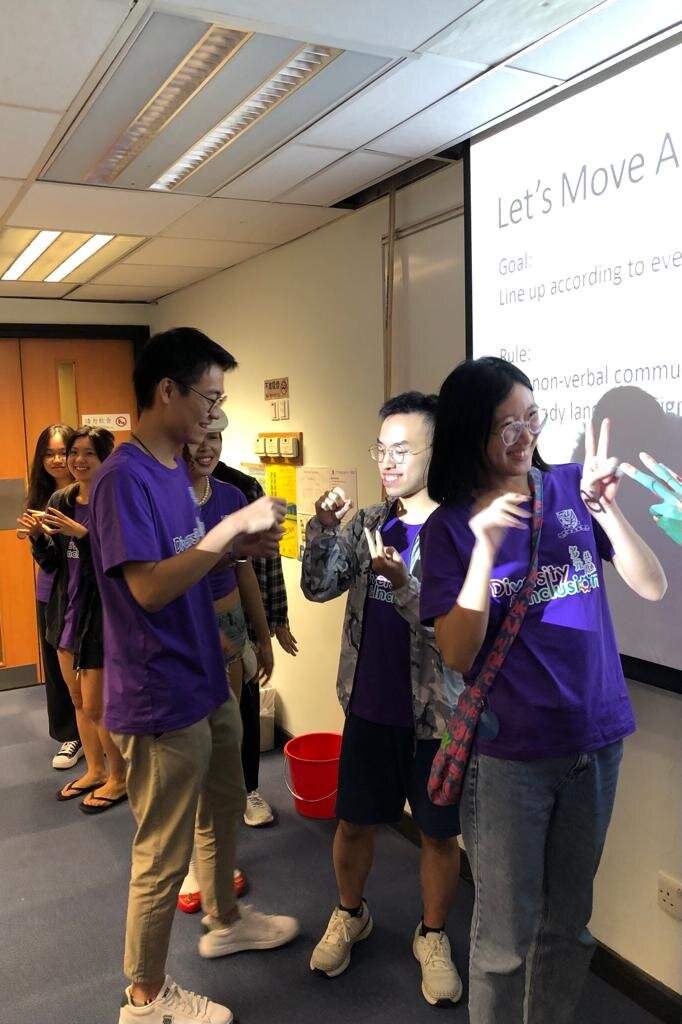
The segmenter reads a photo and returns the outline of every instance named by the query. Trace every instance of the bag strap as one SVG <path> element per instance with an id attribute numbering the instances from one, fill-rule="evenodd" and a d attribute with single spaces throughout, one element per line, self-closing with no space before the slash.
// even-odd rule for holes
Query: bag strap
<path id="1" fill-rule="evenodd" d="M 517 635 L 529 604 L 531 595 L 534 589 L 538 571 L 538 555 L 543 516 L 543 487 L 542 474 L 535 466 L 529 472 L 529 482 L 533 501 L 532 516 L 531 553 L 528 572 L 522 590 L 515 596 L 486 659 L 473 684 L 479 688 L 483 697 L 485 697 L 502 665 L 513 642 Z"/>

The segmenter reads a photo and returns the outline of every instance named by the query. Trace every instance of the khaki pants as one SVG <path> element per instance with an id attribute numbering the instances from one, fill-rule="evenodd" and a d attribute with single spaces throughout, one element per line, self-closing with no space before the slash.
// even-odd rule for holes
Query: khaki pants
<path id="1" fill-rule="evenodd" d="M 196 842 L 196 868 L 204 911 L 217 923 L 228 923 L 234 915 L 235 903 L 233 876 L 237 825 L 245 808 L 245 793 L 240 751 L 242 728 L 238 702 L 230 698 L 211 715 L 189 727 L 155 737 L 111 733 L 127 765 L 127 791 L 137 830 L 133 841 L 131 874 L 126 929 L 124 972 L 133 982 L 152 983 L 163 979 L 177 897 Z"/>

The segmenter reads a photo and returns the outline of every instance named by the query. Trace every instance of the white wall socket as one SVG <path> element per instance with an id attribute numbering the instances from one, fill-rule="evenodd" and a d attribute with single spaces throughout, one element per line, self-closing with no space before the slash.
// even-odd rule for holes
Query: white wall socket
<path id="1" fill-rule="evenodd" d="M 256 436 L 255 442 L 254 451 L 256 455 L 266 455 L 265 439 L 266 440 L 264 436 Z"/>
<path id="2" fill-rule="evenodd" d="M 279 450 L 281 456 L 294 458 L 298 456 L 298 438 L 284 436 L 279 438 L 280 442 Z"/>
<path id="3" fill-rule="evenodd" d="M 279 455 L 279 443 L 280 439 L 276 436 L 269 436 L 265 438 L 265 450 L 267 455 Z"/>
<path id="4" fill-rule="evenodd" d="M 675 919 L 682 921 L 682 881 L 671 876 L 661 871 L 658 874 L 658 906 Z"/>

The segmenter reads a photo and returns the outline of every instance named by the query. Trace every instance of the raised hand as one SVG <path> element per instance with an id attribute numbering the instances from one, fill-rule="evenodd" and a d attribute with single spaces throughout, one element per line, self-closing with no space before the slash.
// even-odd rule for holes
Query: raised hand
<path id="1" fill-rule="evenodd" d="M 371 557 L 373 570 L 378 574 L 386 578 L 396 590 L 407 583 L 409 576 L 407 567 L 399 552 L 393 546 L 384 547 L 381 531 L 377 529 L 373 538 L 369 529 L 365 527 L 364 531 Z"/>
<path id="2" fill-rule="evenodd" d="M 581 497 L 588 510 L 594 515 L 607 512 L 614 501 L 620 482 L 617 458 L 608 455 L 610 432 L 610 420 L 606 417 L 601 424 L 598 442 L 595 449 L 594 423 L 590 422 L 585 428 L 585 457 L 580 488 Z"/>
<path id="3" fill-rule="evenodd" d="M 73 519 L 72 519 L 56 508 L 48 507 L 41 520 L 41 525 L 44 532 L 51 535 L 57 533 L 79 539 L 85 537 L 88 532 L 87 528 Z"/>
<path id="4" fill-rule="evenodd" d="M 519 529 L 523 530 L 528 528 L 527 520 L 531 517 L 531 510 L 522 506 L 529 504 L 530 496 L 512 492 L 508 492 L 494 498 L 492 502 L 484 508 L 474 514 L 469 521 L 469 527 L 479 543 L 490 549 L 493 554 L 497 552 L 508 529 Z"/>
<path id="5" fill-rule="evenodd" d="M 20 539 L 25 539 L 26 537 L 35 538 L 39 536 L 43 531 L 41 526 L 42 512 L 39 517 L 34 511 L 27 510 L 16 520 L 18 527 L 16 536 Z"/>
<path id="6" fill-rule="evenodd" d="M 279 553 L 279 543 L 285 531 L 279 524 L 259 533 L 244 533 L 236 537 L 232 545 L 232 553 L 236 558 L 259 557 L 272 557 Z"/>
<path id="7" fill-rule="evenodd" d="M 264 496 L 247 505 L 234 514 L 239 517 L 241 532 L 247 534 L 254 534 L 269 530 L 274 527 L 278 527 L 284 520 L 287 508 L 287 502 L 283 499 L 268 496 Z"/>
<path id="8" fill-rule="evenodd" d="M 662 500 L 650 506 L 648 511 L 656 525 L 676 543 L 682 546 L 682 477 L 646 453 L 641 451 L 640 458 L 654 476 L 647 474 L 628 463 L 622 463 L 620 467 L 623 473 L 650 490 Z"/>
<path id="9" fill-rule="evenodd" d="M 329 527 L 337 526 L 352 506 L 352 501 L 347 498 L 342 488 L 335 487 L 319 497 L 315 504 L 315 513 L 322 526 Z"/>

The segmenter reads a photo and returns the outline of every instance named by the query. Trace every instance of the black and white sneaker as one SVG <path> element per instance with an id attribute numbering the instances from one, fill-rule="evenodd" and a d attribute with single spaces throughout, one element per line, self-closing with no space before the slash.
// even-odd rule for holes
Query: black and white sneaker
<path id="1" fill-rule="evenodd" d="M 80 739 L 66 742 L 62 744 L 52 760 L 52 768 L 59 770 L 65 770 L 74 767 L 80 759 L 84 757 L 84 753 Z"/>

